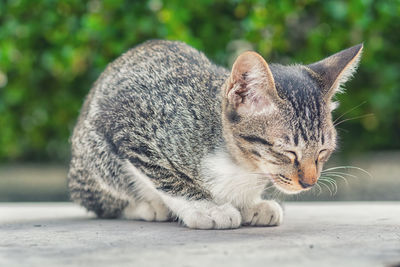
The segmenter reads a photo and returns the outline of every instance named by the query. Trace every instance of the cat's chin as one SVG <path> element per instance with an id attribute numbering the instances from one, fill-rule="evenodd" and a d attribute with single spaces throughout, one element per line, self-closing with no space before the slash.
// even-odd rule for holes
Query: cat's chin
<path id="1" fill-rule="evenodd" d="M 280 191 L 286 194 L 291 195 L 299 194 L 300 193 L 309 190 L 307 189 L 297 189 L 299 190 L 293 189 L 285 188 L 275 183 L 274 186 Z"/>

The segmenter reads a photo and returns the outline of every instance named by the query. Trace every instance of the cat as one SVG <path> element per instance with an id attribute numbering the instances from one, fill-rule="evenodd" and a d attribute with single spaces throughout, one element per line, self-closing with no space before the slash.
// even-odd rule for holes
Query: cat
<path id="1" fill-rule="evenodd" d="M 332 98 L 353 74 L 359 62 L 363 45 L 359 44 L 310 65 L 290 65 L 268 64 L 258 53 L 250 51 L 242 53 L 235 61 L 231 71 L 212 63 L 204 54 L 181 42 L 174 41 L 152 40 L 139 45 L 125 53 L 108 66 L 95 83 L 86 99 L 72 136 L 72 154 L 68 176 L 71 198 L 102 218 L 121 218 L 151 221 L 165 221 L 177 219 L 189 228 L 202 229 L 224 229 L 237 228 L 242 225 L 273 226 L 282 224 L 283 214 L 281 206 L 275 200 L 264 200 L 261 196 L 267 185 L 271 183 L 282 192 L 292 194 L 310 189 L 317 181 L 324 164 L 335 149 L 337 135 L 332 121 L 331 112 L 337 105 Z"/>

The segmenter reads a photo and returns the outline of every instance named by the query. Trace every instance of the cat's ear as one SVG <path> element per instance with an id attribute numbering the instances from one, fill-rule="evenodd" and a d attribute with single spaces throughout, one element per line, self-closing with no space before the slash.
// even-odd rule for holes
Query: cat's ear
<path id="1" fill-rule="evenodd" d="M 315 63 L 308 65 L 307 67 L 312 70 L 313 74 L 316 76 L 316 80 L 319 82 L 324 95 L 325 100 L 329 102 L 336 92 L 340 92 L 341 86 L 351 78 L 355 71 L 357 67 L 361 57 L 361 53 L 363 48 L 363 44 L 357 45 L 339 52 L 329 57 Z"/>
<path id="2" fill-rule="evenodd" d="M 273 109 L 273 100 L 278 97 L 273 76 L 267 63 L 260 55 L 255 52 L 248 51 L 243 53 L 238 57 L 233 65 L 230 78 L 226 88 L 226 96 L 229 103 L 240 113 L 247 113 L 247 114 L 264 112 Z"/>

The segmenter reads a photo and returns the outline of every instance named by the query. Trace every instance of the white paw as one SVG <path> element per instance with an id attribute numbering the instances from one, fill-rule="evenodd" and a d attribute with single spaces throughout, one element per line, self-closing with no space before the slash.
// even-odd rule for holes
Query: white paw
<path id="1" fill-rule="evenodd" d="M 240 227 L 241 223 L 241 216 L 239 211 L 230 204 L 225 204 L 220 206 L 213 205 L 209 205 L 204 207 L 196 207 L 192 210 L 186 211 L 182 218 L 181 218 L 183 222 L 187 227 L 197 229 L 229 229 L 236 228 Z"/>
<path id="2" fill-rule="evenodd" d="M 165 221 L 169 220 L 170 216 L 170 210 L 160 201 L 157 200 L 153 201 L 145 201 L 135 202 L 131 203 L 124 209 L 122 217 L 126 219 L 140 220 L 149 221 Z"/>
<path id="3" fill-rule="evenodd" d="M 276 226 L 281 224 L 283 220 L 283 211 L 280 205 L 276 201 L 272 200 L 264 200 L 258 203 L 257 203 L 249 208 L 245 208 L 241 210 L 242 220 L 242 225 L 263 226 Z"/>

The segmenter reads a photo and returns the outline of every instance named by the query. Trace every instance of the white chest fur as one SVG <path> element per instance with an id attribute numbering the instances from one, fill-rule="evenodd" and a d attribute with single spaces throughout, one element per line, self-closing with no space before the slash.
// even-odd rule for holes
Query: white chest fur
<path id="1" fill-rule="evenodd" d="M 206 181 L 206 185 L 212 194 L 215 202 L 218 204 L 230 203 L 238 208 L 247 207 L 252 205 L 261 199 L 261 194 L 268 181 L 267 179 L 258 174 L 249 172 L 243 168 L 234 163 L 230 156 L 226 152 L 219 150 L 216 152 L 209 155 L 203 160 L 202 167 L 202 174 Z"/>

